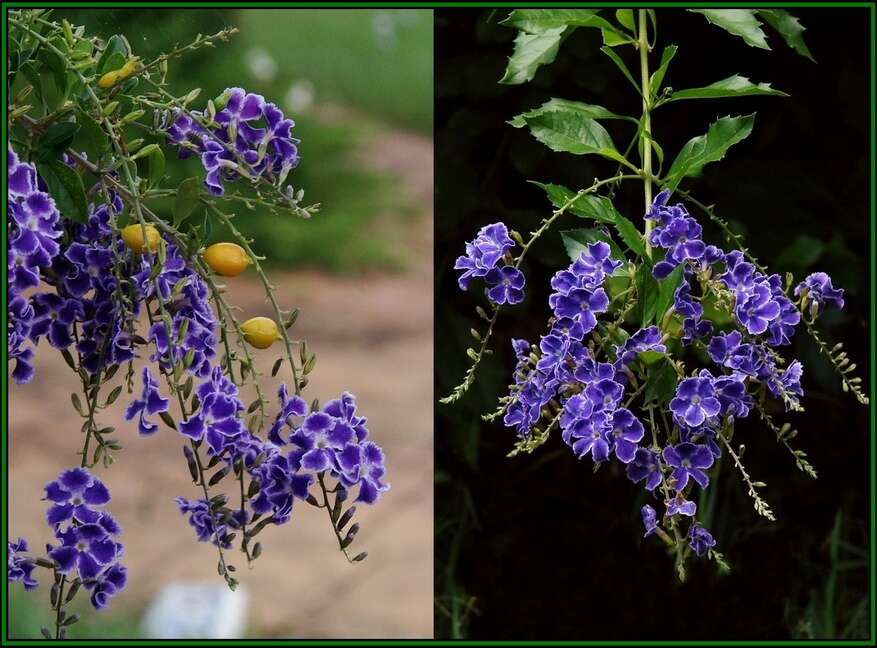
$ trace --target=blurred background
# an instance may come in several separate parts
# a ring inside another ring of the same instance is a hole
[[[806,413],[788,418],[800,432],[794,444],[807,452],[820,475],[817,482],[800,473],[772,433],[753,420],[739,423],[737,436],[747,444],[746,469],[769,486],[761,492],[779,518],[775,524],[758,517],[736,473],[725,466],[714,478],[705,507],[713,512],[709,526],[734,571],[720,578],[711,562],[692,563],[687,584],[679,585],[661,543],[641,540],[642,488],[629,483],[616,464],[593,475],[588,462],[579,462],[556,435],[533,455],[507,459],[515,431],[479,420],[507,387],[514,364],[510,338],[536,339],[545,330],[549,274],[568,263],[558,231],[580,226],[569,216],[531,249],[524,269],[529,279],[525,304],[501,312],[491,356],[479,367],[477,384],[455,406],[436,406],[436,636],[529,639],[717,639],[858,638],[868,637],[869,410],[841,391],[838,380],[803,330],[788,351],[805,364]],[[664,84],[677,88],[702,86],[737,73],[783,90],[792,96],[692,101],[664,106],[653,116],[654,133],[670,160],[689,138],[702,134],[717,116],[758,113],[752,135],[730,150],[726,158],[683,185],[743,233],[754,255],[776,272],[827,271],[846,292],[846,310],[826,313],[819,325],[830,344],[843,340],[861,376],[870,376],[868,344],[869,147],[868,18],[867,9],[793,9],[807,30],[804,36],[818,64],[798,56],[765,26],[773,51],[757,50],[685,10],[658,10],[658,52],[668,44],[680,45]],[[469,328],[480,325],[474,309],[484,296],[458,290],[453,262],[480,226],[500,220],[524,234],[551,210],[542,190],[526,181],[557,182],[576,190],[615,170],[597,157],[556,153],[505,121],[554,97],[596,103],[622,114],[640,115],[640,101],[601,49],[600,30],[579,28],[562,44],[556,63],[540,68],[532,83],[499,85],[516,31],[498,25],[506,11],[436,11],[436,307],[436,395],[447,394],[468,367]],[[614,199],[619,210],[641,226],[642,188],[624,184]],[[620,121],[604,123],[617,144],[631,136]],[[726,245],[717,230],[702,218],[706,240]],[[631,48],[616,51],[636,70]]]
[[[432,457],[432,127],[432,11],[404,10],[135,10],[58,11],[55,15],[105,38],[117,33],[126,35],[135,53],[146,59],[231,25],[241,30],[230,42],[170,62],[169,82],[175,94],[202,87],[200,104],[231,86],[240,86],[276,102],[296,123],[302,161],[289,180],[306,191],[305,203],[321,202],[321,212],[309,221],[247,213],[234,222],[255,240],[254,249],[268,258],[281,307],[302,309],[295,331],[319,355],[307,394],[324,402],[346,389],[356,393],[375,440],[385,448],[391,489],[375,508],[360,507],[362,527],[355,546],[370,553],[366,562],[350,566],[341,555],[324,511],[298,505],[292,523],[264,531],[264,553],[250,572],[236,559],[249,600],[245,637],[429,637],[432,633],[433,570]],[[124,447],[112,469],[97,469],[114,494],[110,507],[123,526],[130,586],[106,611],[85,613],[71,637],[139,637],[144,609],[163,586],[174,579],[223,585],[216,573],[214,547],[196,542],[193,531],[177,512],[173,497],[197,495],[183,463],[179,439],[164,429],[156,438],[143,439],[121,418],[125,397],[104,415],[105,424],[117,426]],[[68,400],[78,383],[58,354],[40,347],[34,383],[14,388],[11,395],[10,536],[24,535],[37,548],[49,539],[44,520],[43,485],[77,458],[79,421]],[[47,614],[47,588],[28,593],[12,586],[11,635],[36,638]],[[228,283],[230,300],[248,316],[271,314],[258,280],[248,273]],[[197,160],[179,162],[168,159],[167,187],[201,171]],[[256,352],[267,395],[277,393],[269,374],[275,354]]]

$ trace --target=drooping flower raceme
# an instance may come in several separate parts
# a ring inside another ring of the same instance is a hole
[[[466,244],[466,254],[457,258],[454,268],[463,271],[458,279],[458,283],[461,289],[466,290],[472,278],[483,278],[487,286],[486,294],[489,300],[496,305],[507,304],[516,304],[523,301],[525,278],[522,272],[515,266],[508,263],[500,265],[515,244],[505,224],[500,222],[485,226],[479,230],[477,237]]]
[[[213,195],[222,195],[225,191],[224,183],[242,178],[254,183],[262,177],[279,188],[283,185],[288,174],[300,161],[298,150],[299,140],[292,136],[293,120],[286,118],[280,109],[260,95],[248,92],[234,86],[225,90],[218,101],[225,104],[212,120],[202,111],[178,112],[167,132],[168,140],[179,146],[181,158],[193,154],[199,155],[206,174],[204,185]],[[211,122],[206,127],[201,123],[206,121]]]

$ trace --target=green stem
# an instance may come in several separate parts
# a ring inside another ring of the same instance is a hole
[[[648,54],[650,49],[647,36],[647,27],[648,21],[646,9],[639,9],[638,14],[638,45],[640,60],[641,86],[643,103],[642,114],[643,132],[640,136],[642,152],[641,156],[642,160],[645,210],[648,214],[652,201],[652,151],[651,138],[652,134],[651,117],[651,96]],[[651,255],[651,249],[648,238],[654,224],[648,218],[645,222],[645,246],[647,255]]]

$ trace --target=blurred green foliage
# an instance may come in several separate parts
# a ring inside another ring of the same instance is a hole
[[[80,615],[80,620],[68,630],[68,638],[73,639],[137,639],[141,636],[136,615],[131,610],[121,607],[113,607],[97,612],[89,604],[87,592],[83,591],[68,607],[68,614],[76,613]],[[39,628],[46,625],[51,632],[54,628],[54,612],[49,608],[47,588],[42,586],[33,592],[25,592],[19,584],[9,584],[9,614],[8,639],[43,639]]]
[[[231,25],[241,30],[230,42],[170,62],[170,91],[181,94],[195,87],[203,88],[195,107],[233,85],[265,95],[296,121],[295,135],[301,139],[302,163],[288,178],[295,188],[305,188],[305,203],[321,203],[321,211],[309,222],[236,209],[241,232],[255,239],[254,250],[268,257],[268,263],[290,267],[312,267],[334,272],[353,272],[368,268],[398,269],[401,263],[393,236],[373,236],[376,220],[385,219],[388,224],[380,229],[391,233],[416,211],[399,178],[374,167],[372,163],[379,150],[402,128],[430,136],[432,125],[432,12],[415,10],[202,10],[82,9],[55,13],[104,38],[118,32],[127,36],[135,52],[146,60],[192,39],[199,33],[211,34]],[[174,187],[184,178],[203,173],[197,160],[169,162],[165,186]],[[213,237],[220,240],[223,231],[215,230]],[[170,202],[157,206],[169,211]]]

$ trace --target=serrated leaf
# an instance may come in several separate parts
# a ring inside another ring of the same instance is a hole
[[[178,187],[173,209],[173,222],[175,227],[188,218],[198,203],[200,191],[200,180],[196,177],[192,177],[182,180]]]
[[[674,191],[683,178],[698,175],[705,165],[722,159],[729,148],[747,137],[751,132],[754,123],[755,113],[746,116],[734,117],[724,117],[711,124],[706,134],[693,138],[686,143],[678,154],[664,180],[665,187]]]
[[[59,211],[63,217],[84,224],[87,220],[87,199],[81,177],[74,170],[58,160],[52,160],[47,162],[37,162],[37,169],[40,176],[45,182],[49,193],[54,200]]]
[[[769,50],[765,35],[761,28],[761,23],[756,16],[756,10],[750,9],[688,9],[694,13],[700,13],[712,24],[719,27],[732,34],[741,37],[748,45]]]
[[[553,62],[556,57],[566,27],[559,27],[541,33],[531,34],[521,31],[516,35],[514,50],[508,61],[504,75],[498,82],[504,84],[520,84],[531,80],[540,66]]]
[[[656,304],[655,323],[660,324],[661,320],[669,309],[671,304],[674,302],[675,292],[681,283],[683,275],[683,265],[679,264],[666,278],[657,281],[658,285],[658,299]]]
[[[554,151],[571,153],[577,155],[595,154],[614,159],[622,157],[617,151],[608,132],[595,120],[576,113],[555,111],[544,113],[527,119],[527,123],[533,136]]]
[[[645,256],[645,246],[642,233],[638,229],[631,221],[618,213],[614,226],[622,240],[632,252],[641,258]]]
[[[505,19],[500,24],[531,34],[541,34],[551,30],[562,29],[569,27],[593,27],[618,32],[618,29],[609,22],[598,15],[599,10],[583,9],[516,9]]]
[[[788,12],[782,9],[758,9],[758,15],[766,21],[773,29],[777,31],[784,40],[787,45],[803,56],[814,62],[816,62],[803,39],[803,33],[805,29],[800,23],[797,18],[793,16]]]
[[[668,68],[678,49],[677,45],[669,45],[663,50],[659,66],[651,76],[649,84],[653,99],[658,95]]]
[[[528,119],[536,118],[547,113],[557,112],[594,119],[619,119],[637,122],[636,118],[617,114],[601,106],[563,99],[552,98],[541,106],[527,112],[519,114],[507,122],[515,128],[520,128],[528,125]]]
[[[688,99],[733,97],[765,95],[780,96],[789,96],[785,93],[771,87],[769,83],[762,83],[754,84],[747,78],[740,75],[733,75],[725,79],[718,81],[707,86],[676,91],[675,90],[666,102]]]
[[[530,181],[545,191],[552,204],[558,209],[568,204],[567,211],[583,218],[590,218],[603,223],[614,224],[619,215],[611,201],[607,198],[591,194],[582,195],[573,200],[577,193],[562,185],[552,184],[546,184]]]
[[[587,251],[587,246],[595,242],[600,241],[606,242],[610,246],[612,258],[622,260],[625,258],[620,248],[606,230],[598,228],[581,228],[577,229],[561,231],[560,233],[569,258],[573,261],[579,258],[580,253]]]

